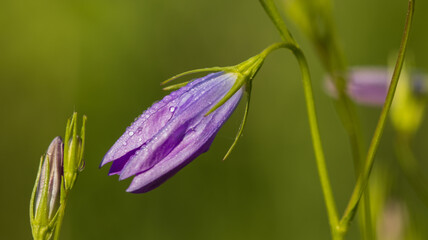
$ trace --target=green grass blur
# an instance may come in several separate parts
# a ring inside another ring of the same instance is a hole
[[[135,117],[164,95],[158,83],[182,71],[204,67],[234,65],[256,54],[269,44],[281,39],[256,0],[177,1],[133,0],[52,1],[2,0],[0,6],[0,148],[2,167],[0,178],[0,239],[31,239],[28,206],[40,157],[55,136],[64,134],[66,120],[74,110],[87,115],[86,169],[79,177],[69,199],[61,235],[63,239],[149,239],[153,240],[178,239],[329,239],[329,227],[313,154],[299,70],[293,57],[286,51],[279,51],[271,55],[255,79],[248,123],[241,140],[228,160],[221,161],[235,135],[244,109],[240,107],[217,137],[210,151],[204,154],[159,188],[146,194],[135,195],[124,192],[130,181],[118,182],[116,177],[107,177],[108,168],[97,169],[102,157]],[[407,1],[335,0],[335,13],[345,53],[350,65],[386,65],[390,54],[397,50],[400,43],[407,5]],[[322,80],[324,73],[311,45],[295,28],[290,28],[307,55],[311,69],[321,132],[334,193],[341,213],[353,188],[354,180],[351,156],[346,137],[330,99],[324,94]],[[417,68],[428,72],[428,2],[418,0],[409,48]],[[394,166],[396,162],[393,155],[391,126],[387,126],[376,160]],[[423,169],[427,169],[428,122],[425,121],[414,145]],[[369,142],[380,109],[358,108],[366,137]],[[413,201],[420,227],[428,220],[428,209],[414,196],[409,196]],[[346,239],[360,239],[355,221]]]

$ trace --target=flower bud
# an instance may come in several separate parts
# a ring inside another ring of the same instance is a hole
[[[62,168],[63,162],[63,142],[60,137],[56,137],[51,143],[46,153],[41,160],[37,178],[30,205],[30,212],[31,224],[33,232],[33,237],[36,239],[48,239],[53,230],[54,220],[60,204],[61,187],[61,183],[63,172]]]
[[[82,169],[84,165],[83,157],[85,132],[86,116],[83,117],[83,121],[81,131],[81,136],[77,136],[77,113],[74,113],[71,119],[68,121],[66,129],[64,153],[64,174],[65,188],[69,190],[73,187],[76,180],[78,174]]]

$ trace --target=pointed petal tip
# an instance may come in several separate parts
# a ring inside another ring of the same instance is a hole
[[[126,192],[136,194],[141,192],[137,192],[136,189],[132,188],[133,187],[128,187],[126,190]]]
[[[111,162],[111,161],[112,160],[107,157],[108,153],[104,156],[104,157],[100,164],[99,163],[99,167],[97,168],[101,168],[108,163]]]
[[[153,190],[154,189],[147,186],[138,186],[135,184],[131,183],[129,187],[126,190],[126,192],[134,194],[139,194],[149,192],[151,190]]]
[[[119,181],[125,180],[126,179],[134,175],[128,171],[124,170],[125,171],[120,172],[119,177]]]

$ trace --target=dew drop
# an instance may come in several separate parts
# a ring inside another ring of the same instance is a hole
[[[177,109],[173,106],[169,108],[170,113],[171,112],[173,112]]]
[[[134,134],[133,130],[132,132],[131,130],[128,134],[129,136],[133,136]]]

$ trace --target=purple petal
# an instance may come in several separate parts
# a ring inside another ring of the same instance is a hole
[[[357,68],[352,70],[349,74],[349,78],[350,82],[347,89],[348,93],[355,101],[363,104],[372,105],[383,105],[387,94],[390,83],[391,77],[391,73],[385,68]]]
[[[148,170],[160,161],[172,151],[183,139],[189,128],[201,121],[205,113],[217,103],[232,87],[236,80],[236,74],[227,73],[211,79],[200,84],[177,98],[175,109],[175,113],[168,123],[151,139],[144,145],[131,157],[122,170],[120,174],[120,180],[124,179]]]
[[[176,91],[166,96],[160,101],[154,104],[146,111],[137,118],[119,139],[110,149],[104,157],[103,161],[101,162],[100,167],[109,162],[117,160],[128,154],[130,152],[141,147],[145,143],[153,137],[158,131],[164,127],[174,114],[178,98],[200,84],[216,78],[225,73],[222,72],[210,74],[202,78],[197,79]]]
[[[205,117],[199,118],[197,124],[190,128],[181,142],[164,158],[150,169],[137,175],[133,180],[127,191],[135,193],[141,193],[149,191],[157,187],[172,176],[198,156],[208,150],[214,138],[218,131],[224,123],[230,116],[238,104],[242,95],[243,89],[240,89],[237,93],[218,109],[211,114]]]
[[[360,104],[377,106],[383,104],[385,100],[388,90],[390,82],[391,75],[387,68],[377,67],[360,67],[356,68],[353,68],[349,71],[347,81],[348,79],[346,92],[352,100]],[[333,82],[329,76],[326,80],[326,89],[329,95],[337,99],[337,91]]]
[[[135,152],[139,149],[134,149],[118,159],[114,160],[112,164],[109,171],[109,176],[119,174],[125,165],[128,161],[131,156],[135,154]]]

